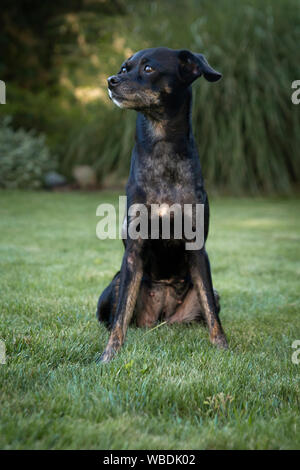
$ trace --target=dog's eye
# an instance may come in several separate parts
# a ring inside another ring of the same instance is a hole
[[[127,71],[127,69],[124,65],[121,69],[121,73],[126,73]]]
[[[150,65],[146,65],[144,69],[144,70],[146,73],[150,73],[154,71],[154,70]]]

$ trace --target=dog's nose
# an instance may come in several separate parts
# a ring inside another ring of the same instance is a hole
[[[115,76],[112,76],[107,79],[109,88],[113,88],[114,87],[119,83],[120,79],[118,76],[114,75]]]

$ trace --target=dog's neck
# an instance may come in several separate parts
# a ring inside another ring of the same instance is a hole
[[[192,97],[191,90],[186,90],[186,93],[179,96],[176,102],[172,102],[162,110],[158,108],[151,109],[144,113],[139,112],[137,117],[136,134],[136,142],[138,150],[142,152],[151,153],[156,145],[160,143],[167,143],[173,145],[178,148],[179,143],[180,147],[189,145],[193,139],[191,116],[191,109]]]

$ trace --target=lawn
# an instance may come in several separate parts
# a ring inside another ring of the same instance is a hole
[[[0,193],[0,265],[1,275],[0,294],[1,316],[0,337],[6,341],[7,363],[0,366],[1,395],[0,430],[0,448],[9,449],[221,449],[280,449],[300,448],[299,379],[300,366],[292,362],[292,342],[300,338],[299,300],[300,242],[299,199],[215,199],[211,201],[211,229],[207,247],[211,261],[214,284],[221,294],[221,317],[231,348],[227,351],[219,351],[209,343],[207,330],[200,325],[162,326],[152,331],[130,327],[123,350],[110,364],[97,365],[94,360],[104,347],[108,336],[105,328],[98,325],[95,316],[97,297],[119,267],[123,251],[121,241],[115,240],[100,241],[96,237],[96,206],[102,202],[117,202],[117,193],[59,193],[6,191]]]

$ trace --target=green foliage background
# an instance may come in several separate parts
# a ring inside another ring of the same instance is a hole
[[[0,78],[7,81],[7,104],[0,107],[0,114],[12,114],[15,127],[33,128],[46,134],[51,150],[59,156],[60,170],[69,176],[75,163],[91,164],[97,171],[99,179],[104,184],[127,177],[134,136],[135,112],[118,110],[109,102],[106,91],[106,77],[118,71],[120,63],[134,51],[147,47],[163,45],[174,48],[185,48],[204,53],[213,66],[223,73],[223,80],[214,86],[201,79],[194,86],[194,127],[205,177],[210,190],[219,190],[235,194],[249,192],[288,193],[298,185],[300,174],[299,156],[300,140],[300,107],[291,103],[291,83],[300,77],[299,54],[300,32],[300,5],[298,0],[187,0],[136,1],[64,0],[58,3],[23,0],[17,2],[4,0],[4,14],[1,20],[0,46],[4,53],[0,70]]]

